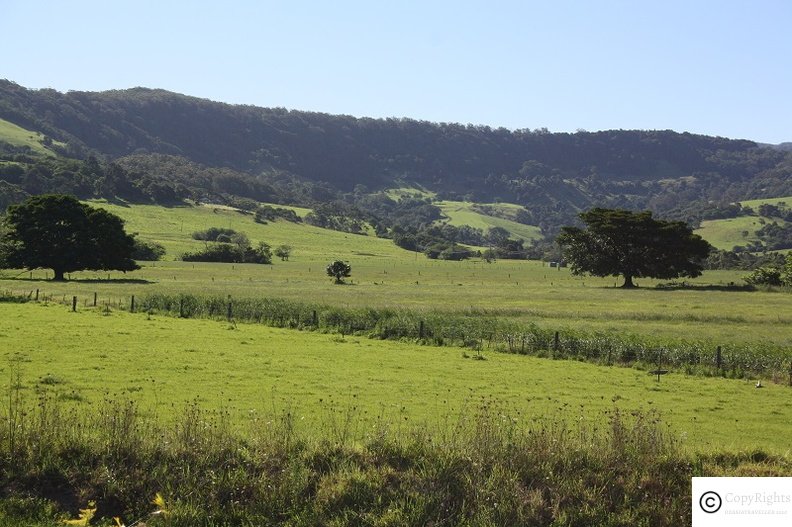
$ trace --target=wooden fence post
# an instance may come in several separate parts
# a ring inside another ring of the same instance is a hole
[[[233,302],[229,301],[227,307],[227,320],[230,322],[232,319],[232,303]]]
[[[424,322],[425,321],[421,320],[419,326],[419,338],[423,338],[424,336]]]
[[[35,298],[36,301],[38,301],[39,297],[39,289],[36,289]]]
[[[721,346],[717,346],[716,353],[716,365],[719,372],[721,371],[722,365],[722,350]]]
[[[96,307],[97,305],[97,294],[98,293],[94,292],[93,301],[93,307]]]
[[[554,339],[553,348],[554,351],[558,351],[560,346],[560,336],[558,331],[556,331],[554,335]]]
[[[313,310],[312,316],[313,324],[314,326],[318,327],[318,322],[319,324],[318,318],[318,314],[316,310]]]
[[[72,312],[76,312],[77,302],[77,296],[73,296],[72,301]]]
[[[133,313],[135,312],[135,296],[133,295],[131,296],[130,307],[130,312]]]
[[[184,299],[182,298],[180,298],[179,307],[179,316],[180,318],[184,318]]]

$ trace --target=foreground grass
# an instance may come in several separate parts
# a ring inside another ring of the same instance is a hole
[[[690,524],[690,477],[705,475],[765,476],[792,474],[790,459],[770,456],[758,450],[748,454],[684,454],[653,414],[610,412],[602,429],[555,420],[522,428],[490,406],[480,406],[436,433],[420,427],[396,430],[384,423],[374,427],[359,442],[320,433],[305,435],[295,428],[295,416],[289,412],[273,413],[250,421],[244,434],[232,431],[224,412],[206,412],[194,404],[183,407],[174,423],[142,418],[134,402],[106,401],[90,416],[64,410],[62,406],[46,399],[26,415],[14,414],[15,388],[10,389],[12,417],[0,422],[0,483],[4,496],[0,503],[0,525],[48,526],[94,501],[99,523],[109,526],[111,517],[121,517],[129,524],[142,518],[150,525],[186,526],[257,525],[320,526],[408,526],[445,525],[486,526],[537,525],[580,526],[671,526]],[[152,496],[162,496],[154,507]]]
[[[417,424],[442,430],[450,421],[482,404],[496,403],[503,414],[522,425],[561,420],[604,426],[603,414],[617,406],[626,411],[656,411],[670,425],[683,448],[693,451],[761,449],[788,455],[792,416],[788,401],[791,388],[764,380],[766,388],[754,389],[754,381],[693,377],[671,372],[659,382],[651,375],[637,370],[484,351],[481,361],[473,351],[339,335],[269,328],[263,326],[110,311],[82,309],[73,314],[63,305],[0,304],[2,364],[0,373],[7,379],[20,375],[21,393],[31,403],[41,394],[53,397],[78,409],[90,410],[107,397],[132,397],[145,413],[167,418],[188,401],[196,401],[209,410],[225,410],[234,424],[277,409],[291,412],[297,426],[309,432],[325,430],[351,438],[364,436],[368,427],[384,422],[399,428]]]

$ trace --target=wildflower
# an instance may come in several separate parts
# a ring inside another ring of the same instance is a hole
[[[157,515],[161,514],[166,517],[170,512],[167,507],[164,499],[160,493],[157,493],[152,503],[157,506],[158,510],[152,513],[153,515]]]
[[[79,510],[78,518],[71,520],[63,520],[63,523],[74,526],[88,526],[90,521],[95,514],[96,510],[95,501],[89,501],[87,508]]]

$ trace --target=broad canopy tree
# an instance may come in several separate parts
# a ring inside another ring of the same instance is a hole
[[[66,195],[42,195],[30,197],[23,203],[9,207],[5,221],[7,230],[0,248],[0,266],[11,268],[51,268],[54,272],[54,280],[63,280],[65,273],[81,270],[111,270],[130,271],[140,268],[131,257],[134,247],[134,238],[124,232],[122,219],[112,213],[80,203],[76,198]]]
[[[650,211],[638,212],[616,209],[595,208],[579,215],[586,225],[585,229],[570,226],[564,227],[557,239],[565,258],[569,261],[574,274],[588,273],[595,276],[624,276],[623,288],[635,288],[634,278],[648,277],[657,278],[697,277],[701,275],[704,260],[709,254],[711,245],[693,232],[685,222],[666,221],[654,219]]]

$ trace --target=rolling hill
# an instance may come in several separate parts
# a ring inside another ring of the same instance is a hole
[[[549,133],[545,130],[515,130],[449,123],[432,123],[407,119],[374,119],[219,103],[160,90],[141,88],[94,93],[29,90],[10,81],[0,81],[0,119],[54,143],[53,150],[66,158],[83,159],[93,155],[103,162],[113,162],[130,172],[131,184],[142,195],[125,197],[158,201],[188,197],[227,200],[236,197],[309,206],[409,184],[425,188],[442,200],[485,203],[501,201],[517,204],[527,211],[522,223],[537,225],[546,236],[574,220],[577,212],[595,206],[649,209],[672,219],[696,220],[709,205],[792,194],[792,152],[751,142],[668,131],[615,130],[599,132]],[[95,184],[76,186],[82,197],[108,197],[112,190]],[[0,172],[0,178],[24,190],[35,187],[20,177],[15,182]]]

